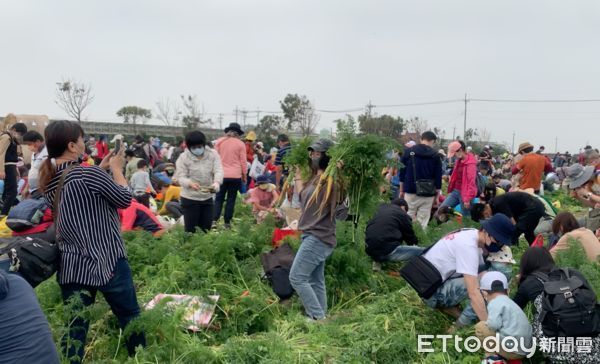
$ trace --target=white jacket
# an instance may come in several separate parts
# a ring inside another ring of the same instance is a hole
[[[176,162],[176,169],[174,179],[179,183],[182,188],[181,193],[181,197],[192,200],[203,201],[213,198],[215,194],[191,189],[190,186],[192,183],[196,183],[203,187],[209,187],[215,183],[219,185],[223,184],[223,171],[220,158],[218,154],[215,150],[206,147],[204,154],[200,157],[195,156],[187,149],[180,155]]]

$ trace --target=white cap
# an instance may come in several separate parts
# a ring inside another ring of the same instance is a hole
[[[117,134],[112,138],[111,143],[115,143],[117,139],[118,140],[122,140],[124,139],[123,135],[119,134]]]
[[[482,277],[480,281],[480,289],[488,291],[495,291],[504,290],[508,289],[508,284],[506,276],[502,273],[495,271],[490,271],[485,273]],[[501,283],[496,283],[499,281]]]

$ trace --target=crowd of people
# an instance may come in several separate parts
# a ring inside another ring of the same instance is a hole
[[[12,238],[32,237],[58,244],[60,260],[57,276],[64,302],[76,305],[61,347],[73,364],[83,359],[89,322],[76,312],[94,303],[98,291],[102,293],[123,329],[141,314],[121,232],[142,229],[158,237],[179,223],[187,233],[208,232],[220,225],[231,230],[238,196],[251,206],[257,224],[270,217],[301,232],[301,243],[289,273],[289,282],[301,300],[309,322],[327,319],[326,261],[336,247],[336,216],[342,216],[347,205],[340,186],[334,184],[329,192],[319,185],[331,159],[327,153],[334,143],[328,139],[317,139],[306,152],[311,174],[306,180],[297,166],[287,166],[285,157],[292,147],[289,136],[281,133],[268,153],[253,131],[247,133],[236,123],[231,123],[220,138],[210,141],[202,131],[191,131],[172,145],[157,138],[144,139],[140,135],[129,141],[121,135],[87,138],[79,123],[55,120],[46,127],[44,136],[18,123],[0,135],[0,180],[4,181],[1,214],[3,223],[12,227]],[[526,141],[519,146],[517,154],[496,155],[492,146],[485,146],[477,156],[463,140],[450,141],[446,149],[435,148],[439,138],[429,130],[421,135],[419,143],[409,142],[402,153],[390,153],[399,166],[388,171],[392,201],[381,204],[365,229],[365,251],[373,260],[373,268],[380,271],[384,262],[394,261],[407,262],[402,274],[426,304],[456,318],[452,331],[476,323],[476,334],[482,338],[496,335],[530,338],[544,335],[541,301],[545,284],[556,274],[553,257],[574,242],[581,245],[590,261],[596,262],[600,253],[600,160],[598,151],[588,146],[576,157],[560,153],[551,158]],[[0,362],[28,356],[30,362],[59,362],[50,331],[31,288],[20,278],[7,254],[0,255],[0,308],[14,316],[25,314],[32,318],[22,326],[0,318],[0,331],[15,333],[0,340]],[[465,228],[446,235],[430,247],[428,242],[419,241],[414,229],[465,217],[481,224],[478,229]],[[562,187],[591,211],[580,219],[567,212],[558,213],[542,194]],[[517,293],[511,301],[507,290],[514,273],[511,247],[517,245],[522,235],[530,246],[521,259]],[[144,332],[132,332],[125,340],[130,355],[146,344]],[[486,354],[487,358],[514,359],[527,354],[520,346],[511,352],[501,351]],[[521,309],[529,302],[535,303],[538,321],[530,325]],[[25,146],[33,153],[26,166],[18,151]],[[36,330],[39,341],[24,340],[30,330]],[[579,280],[588,283],[580,272],[569,270]],[[589,363],[589,356],[580,354],[576,360]],[[539,248],[540,237],[549,243]],[[334,167],[344,169],[343,161]],[[423,274],[424,266],[431,275]]]
[[[450,333],[479,321],[475,326],[475,332],[482,341],[497,334],[501,337],[523,338],[525,346],[486,353],[485,363],[499,363],[524,357],[533,337],[540,341],[552,336],[585,336],[590,338],[590,351],[549,352],[549,358],[558,362],[581,363],[598,363],[597,353],[600,348],[600,311],[595,304],[597,295],[589,291],[590,306],[582,305],[583,298],[579,296],[571,312],[561,316],[557,304],[543,303],[553,282],[563,284],[568,293],[591,289],[585,277],[575,269],[555,266],[554,259],[559,251],[568,249],[572,244],[579,245],[590,262],[598,263],[600,252],[600,228],[598,194],[600,186],[600,157],[597,150],[586,147],[577,158],[558,154],[552,159],[544,153],[543,146],[534,152],[534,146],[527,142],[520,144],[517,154],[494,155],[493,147],[485,146],[478,156],[461,140],[448,143],[447,151],[432,149],[437,137],[432,132],[424,132],[419,143],[409,142],[400,159],[403,166],[395,176],[388,176],[389,180],[398,182],[397,193],[392,193],[392,201],[381,205],[366,227],[366,253],[373,258],[375,271],[381,269],[381,263],[389,261],[407,262],[401,274],[421,297],[426,305],[456,318]],[[425,228],[432,217],[439,225],[453,218],[460,220],[464,215],[481,224],[479,229],[465,228],[446,235],[427,249],[419,247],[412,221]],[[570,212],[557,213],[553,205],[543,197],[544,192],[562,188],[588,208],[587,214],[578,219]],[[511,301],[508,295],[509,283],[513,277],[513,260],[511,246],[517,246],[522,235],[530,246],[521,258],[516,293]],[[522,310],[530,302],[534,304],[534,321],[530,324]],[[443,180],[448,180],[447,196],[440,193]],[[586,326],[578,331],[572,328]],[[467,299],[468,305],[460,306]]]

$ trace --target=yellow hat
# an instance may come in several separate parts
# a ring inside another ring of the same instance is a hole
[[[252,141],[256,140],[257,137],[255,132],[253,131],[251,131],[246,134],[245,140]]]

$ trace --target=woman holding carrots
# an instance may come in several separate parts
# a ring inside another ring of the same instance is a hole
[[[331,255],[336,244],[336,227],[335,216],[337,204],[340,199],[340,189],[334,182],[332,177],[322,178],[331,158],[326,153],[334,143],[327,139],[319,139],[308,148],[312,172],[312,176],[307,183],[303,183],[299,169],[295,175],[295,189],[300,192],[301,212],[298,228],[303,233],[301,238],[302,242],[293,262],[290,272],[290,282],[302,301],[307,316],[313,320],[320,320],[326,318],[327,306],[327,301],[324,272],[326,259]]]

